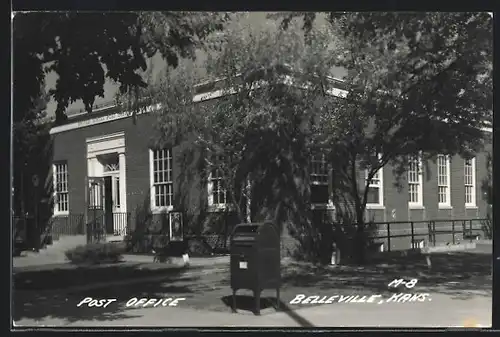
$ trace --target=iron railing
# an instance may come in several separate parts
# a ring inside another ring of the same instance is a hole
[[[52,242],[52,219],[47,221],[49,222],[39,221],[33,216],[28,215],[24,216],[12,216],[13,235],[12,238],[16,246],[16,247],[24,249],[38,249]]]
[[[442,243],[455,244],[466,241],[471,242],[478,239],[488,237],[484,229],[484,222],[490,219],[462,219],[444,220],[411,221],[389,222],[372,222],[367,224],[368,232],[373,231],[368,234],[369,239],[382,244],[390,251],[392,247],[392,240],[396,238],[409,238],[408,249],[415,248],[421,248],[421,245],[434,246],[438,243]]]
[[[84,214],[70,214],[62,216],[56,216],[51,218],[50,226],[50,233],[54,239],[58,240],[57,239],[61,236],[81,235],[85,234],[85,218]]]
[[[89,219],[86,225],[87,242],[92,243],[105,241],[107,236],[125,236],[129,233],[130,217],[130,213],[124,212],[114,212],[111,214],[101,214],[94,218]],[[108,221],[112,221],[112,226],[105,223]],[[110,226],[112,228],[110,231]]]
[[[28,236],[28,220],[26,217],[14,216],[12,219],[12,235],[13,245],[18,247],[19,246],[23,246],[27,244]]]
[[[128,232],[130,221],[130,213],[122,212],[120,213],[112,213],[113,233],[107,233],[105,226],[105,220],[104,222],[105,215],[99,215],[96,219],[96,221],[89,219],[88,223],[85,223],[85,214],[80,213],[61,216],[55,216],[51,218],[48,227],[48,235],[50,235],[56,240],[61,236],[84,235],[93,232],[99,233],[102,232],[104,236],[111,235],[116,235],[125,236]]]
[[[105,214],[103,214],[97,216],[90,221],[85,224],[86,228],[87,243],[93,243],[106,242]]]
[[[123,236],[127,235],[129,231],[130,219],[130,213],[122,212],[114,212],[113,215],[113,228],[114,232],[113,234],[117,236]]]

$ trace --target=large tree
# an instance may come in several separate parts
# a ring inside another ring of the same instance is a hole
[[[273,220],[281,231],[286,221],[304,225],[297,228],[296,237],[303,241],[301,246],[308,246],[304,253],[310,253],[312,258],[317,258],[318,229],[311,225],[307,212],[309,208],[309,165],[317,135],[310,133],[316,109],[318,95],[315,90],[302,90],[306,85],[315,79],[312,73],[297,71],[293,69],[306,69],[326,59],[325,55],[330,51],[319,43],[307,47],[299,26],[293,31],[282,32],[273,20],[260,27],[250,26],[237,27],[226,33],[221,51],[207,61],[206,67],[211,78],[224,78],[214,85],[224,94],[222,98],[202,103],[193,103],[192,98],[200,88],[194,85],[200,80],[194,71],[190,71],[186,68],[168,72],[163,81],[159,82],[147,96],[162,104],[159,114],[158,125],[161,137],[160,142],[175,145],[187,140],[195,140],[190,144],[204,155],[205,179],[216,171],[222,178],[223,185],[241,221]]]
[[[42,230],[50,217],[52,209],[52,177],[49,173],[51,169],[51,141],[49,133],[50,125],[43,122],[48,96],[44,93],[42,88],[40,97],[36,100],[34,108],[25,113],[23,119],[14,121],[12,128],[13,136],[13,173],[12,180],[13,184],[12,207],[13,215],[20,217],[29,216],[29,222],[19,221],[14,220],[13,224],[16,225],[15,232],[21,230],[25,235],[25,243],[34,247],[37,243],[37,233]],[[39,178],[39,185],[35,186],[33,180],[35,175]],[[37,220],[38,228],[32,220]]]
[[[291,29],[278,31],[271,20],[263,29],[244,27],[228,33],[221,52],[208,62],[209,74],[224,79],[220,87],[226,96],[207,105],[193,105],[195,76],[186,76],[186,72],[179,73],[174,82],[169,76],[152,96],[161,103],[159,126],[168,143],[177,143],[191,135],[196,139],[195,145],[206,153],[207,168],[219,168],[241,218],[254,220],[271,219],[280,225],[292,221],[293,234],[300,242],[304,252],[314,259],[321,232],[308,216],[310,189],[309,167],[312,155],[319,153],[326,155],[333,167],[337,211],[356,231],[359,260],[363,260],[366,224],[365,213],[370,181],[381,168],[391,161],[401,178],[410,157],[422,151],[425,160],[439,153],[468,155],[482,147],[483,133],[479,130],[492,116],[492,61],[491,18],[487,15],[464,13],[419,13],[415,14],[379,13],[328,14],[329,24],[321,29],[307,29],[307,35],[303,34],[296,20]],[[335,65],[349,70],[342,82],[332,79],[331,70]],[[333,95],[331,88],[344,85],[346,94],[343,98]],[[250,199],[250,212],[245,212]]]
[[[64,120],[67,106],[77,100],[82,100],[87,111],[91,112],[96,97],[104,95],[103,87],[107,78],[120,83],[120,92],[126,92],[146,85],[139,73],[147,68],[146,60],[159,52],[170,66],[177,66],[179,58],[195,57],[195,49],[201,46],[204,38],[214,31],[221,29],[228,16],[225,12],[212,13],[208,12],[137,12],[111,13],[43,12],[18,12],[13,19],[14,100],[15,120],[22,120],[27,112],[34,108],[47,72],[54,72],[59,76],[56,85],[49,93],[57,103],[56,116],[57,121]]]
[[[365,227],[365,213],[370,181],[379,170],[391,161],[400,177],[407,167],[409,158],[421,151],[424,161],[439,154],[460,154],[466,157],[481,149],[485,139],[482,127],[491,127],[492,117],[492,57],[493,53],[492,18],[486,13],[365,13],[327,13],[328,21],[336,40],[336,51],[331,55],[334,64],[349,70],[345,80],[350,87],[349,94],[337,104],[325,107],[331,111],[320,125],[326,147],[332,149],[332,160],[338,164],[334,171],[341,190],[337,195],[350,194],[350,200],[339,208],[357,224],[358,238],[363,239]],[[303,15],[305,34],[309,34],[314,15]],[[282,22],[284,29],[297,13],[286,15]]]
[[[159,53],[170,67],[176,67],[180,59],[195,57],[197,48],[205,47],[204,40],[210,33],[220,30],[229,17],[228,13],[175,12],[80,13],[74,12],[17,12],[13,19],[13,122],[14,208],[15,215],[34,214],[37,208],[39,224],[46,225],[52,209],[52,180],[49,174],[51,167],[51,142],[49,132],[52,122],[47,122],[45,109],[50,97],[57,102],[56,123],[64,121],[68,105],[78,100],[82,101],[87,111],[91,113],[96,96],[104,97],[104,85],[106,80],[112,80],[120,85],[120,92],[132,96],[147,86],[143,73],[147,68],[147,59]],[[58,78],[54,88],[46,92],[45,79],[48,72],[54,72]],[[40,178],[40,187],[34,187],[31,179],[36,174]],[[33,198],[36,192],[39,198]],[[45,202],[36,205],[41,200]]]
[[[48,166],[51,162],[50,157],[50,144],[49,129],[50,125],[44,122],[47,115],[46,108],[49,101],[49,96],[45,90],[45,82],[42,80],[38,87],[38,96],[33,98],[29,104],[21,104],[23,110],[13,115],[12,136],[12,157],[13,173],[12,177],[13,187],[13,213],[19,216],[23,216],[27,213],[34,214],[34,199],[26,196],[34,196],[34,187],[32,183],[32,176],[36,174],[43,180],[48,174]],[[50,189],[42,197],[50,196]]]

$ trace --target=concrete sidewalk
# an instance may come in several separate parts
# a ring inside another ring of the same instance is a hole
[[[203,257],[190,257],[189,262],[190,266],[207,266],[224,264],[225,262],[228,266],[230,257],[227,255],[223,256]],[[138,255],[125,254],[123,257],[123,261],[130,262],[149,263],[153,262],[153,257],[148,255]],[[173,260],[174,264],[179,264],[183,263],[182,258],[174,258]]]
[[[146,277],[117,280],[111,281],[93,282],[88,284],[65,287],[63,292],[75,292],[86,291],[96,289],[100,289],[108,287],[132,285],[137,284],[142,284],[152,282],[160,282],[165,280],[170,275],[160,275],[158,276],[150,276]],[[183,277],[187,277],[202,276],[211,273],[220,272],[225,270],[225,268],[212,267],[204,270],[191,270],[187,269],[181,273]],[[36,294],[41,295],[60,294],[62,289],[50,289],[44,290],[36,289],[34,290],[22,290],[23,293],[28,294]]]
[[[190,267],[182,268],[182,261],[176,261],[172,264],[164,266],[166,274],[162,275],[139,277],[109,281],[95,281],[89,280],[89,284],[71,286],[64,288],[64,292],[72,292],[96,289],[108,287],[138,284],[150,282],[162,281],[170,275],[167,274],[170,269],[175,269],[182,270],[183,277],[200,276],[228,269],[229,259],[228,255],[210,258],[194,258],[190,259]],[[152,257],[144,256],[126,256],[125,262],[134,263],[137,269],[155,269],[164,267],[160,264],[151,262]],[[37,289],[35,290],[23,290],[24,293],[42,293],[46,295],[62,293],[60,289],[56,289],[41,290]],[[24,267],[22,268],[17,268],[19,272],[23,272],[33,270],[41,270],[33,268]],[[66,268],[73,268],[75,267],[67,263]],[[106,268],[106,266],[98,266],[94,268]],[[48,265],[46,269],[50,270],[51,265]]]
[[[12,264],[12,268],[13,272],[21,272],[38,271],[56,269],[68,269],[75,268],[75,266],[59,256],[54,256],[45,254],[41,260],[39,256],[28,255],[14,258]],[[191,257],[188,263],[192,266],[208,266],[221,264],[225,263],[229,264],[229,256],[217,256],[213,257]],[[141,263],[148,264],[153,263],[153,256],[145,255],[137,255],[125,254],[122,261],[126,263]],[[183,264],[182,258],[174,258],[172,264],[173,265],[179,265]]]
[[[13,272],[48,270],[58,268],[74,268],[74,265],[70,264],[65,258],[56,254],[49,254],[37,255],[29,253],[31,254],[13,258]],[[190,257],[190,265],[195,266],[207,266],[225,263],[229,264],[229,256],[216,256],[212,257]],[[153,256],[147,255],[141,255],[123,254],[123,262],[140,263],[153,263]],[[178,265],[182,263],[182,258],[173,258],[173,264]]]
[[[70,323],[62,319],[55,319],[47,318],[40,321],[29,319],[24,319],[16,323],[16,327],[43,326],[47,327],[54,326],[71,328],[96,326],[103,327],[115,327],[119,326],[136,327],[284,327],[424,327],[489,327],[491,323],[491,299],[484,297],[479,297],[465,301],[454,299],[445,295],[432,295],[432,301],[412,303],[386,303],[382,304],[372,303],[350,303],[314,306],[283,312],[266,311],[262,316],[255,316],[249,312],[241,311],[237,313],[205,311],[176,307],[168,307],[129,309],[124,310],[114,318],[109,316],[106,321],[96,320],[79,321]],[[124,314],[129,317],[123,318]]]

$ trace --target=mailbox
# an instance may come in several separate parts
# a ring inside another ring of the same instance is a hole
[[[236,292],[240,289],[245,289],[253,291],[255,302],[255,313],[260,315],[260,296],[263,289],[276,289],[278,308],[279,306],[279,292],[281,284],[281,275],[280,238],[279,234],[274,225],[268,222],[261,223],[250,223],[236,225],[231,236],[230,254],[230,282],[233,293],[233,299],[232,308],[235,313],[236,309]]]

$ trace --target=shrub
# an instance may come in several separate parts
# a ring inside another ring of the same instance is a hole
[[[134,254],[151,254],[152,250],[156,250],[160,247],[165,245],[163,242],[166,235],[162,233],[142,232],[136,231],[127,235],[124,240],[125,244],[125,248],[126,252]]]
[[[493,223],[489,213],[486,219],[481,221],[481,228],[484,234],[485,239],[487,239],[491,240],[493,237]]]
[[[114,243],[96,243],[94,244],[80,245],[65,252],[66,257],[71,263],[78,264],[90,264],[113,263],[117,263],[122,259],[122,255],[125,249],[118,244]]]
[[[195,257],[202,257],[214,255],[213,254],[211,247],[200,237],[197,238],[190,238],[188,242],[187,248],[188,252],[189,255]]]

